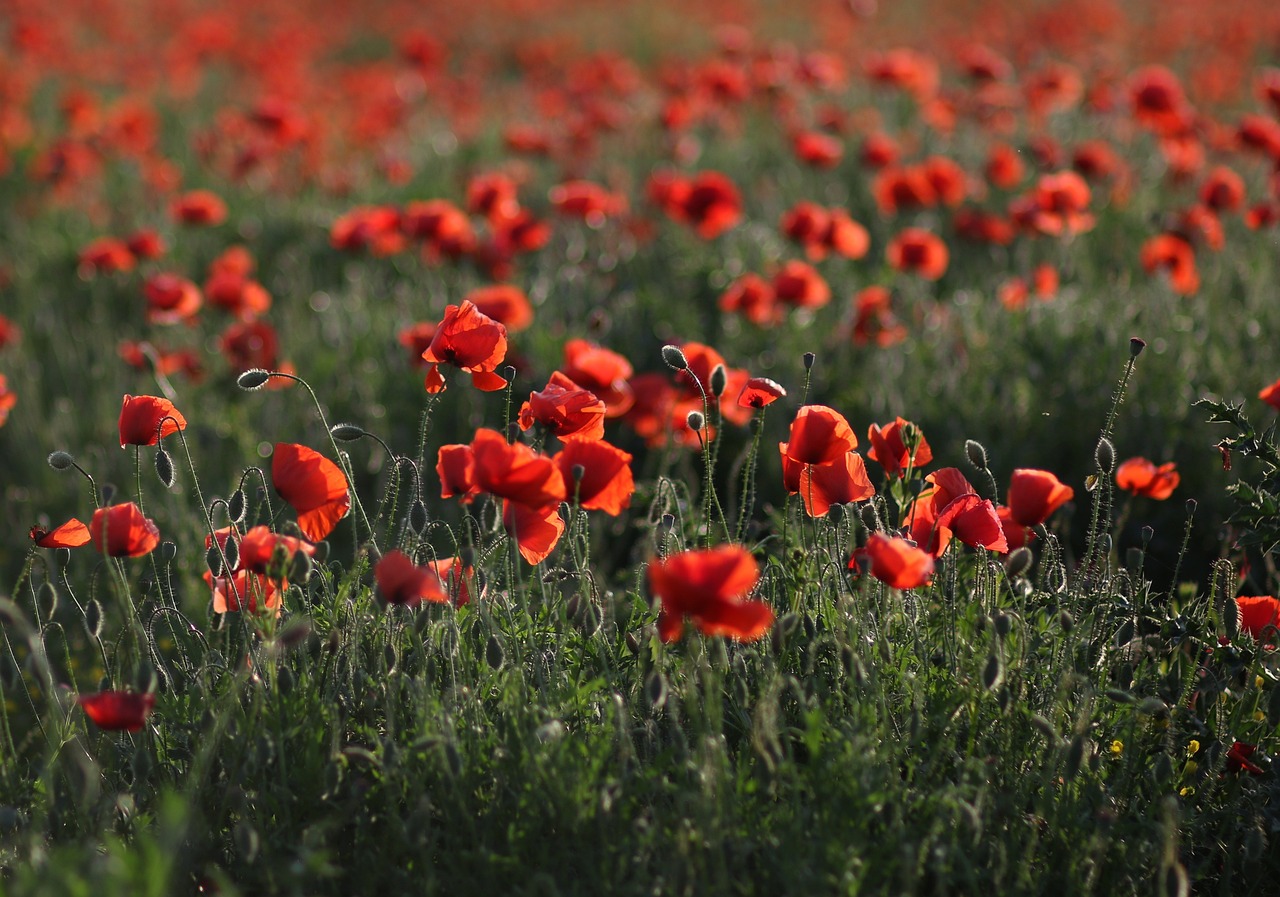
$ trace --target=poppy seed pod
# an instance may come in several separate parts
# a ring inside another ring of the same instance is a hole
[[[1146,341],[1140,338],[1134,337],[1130,339],[1130,352],[1131,358],[1137,358],[1146,346]]]
[[[688,369],[688,363],[685,355],[681,348],[674,345],[669,344],[663,346],[661,350],[663,360],[666,365],[676,371],[682,371]]]

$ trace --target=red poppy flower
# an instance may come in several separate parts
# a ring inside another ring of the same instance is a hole
[[[893,238],[886,249],[886,256],[891,266],[900,271],[917,274],[927,280],[937,280],[945,273],[949,260],[949,254],[945,243],[935,235],[920,228],[907,228]]]
[[[441,498],[448,498],[458,496],[463,503],[469,503],[480,491],[475,482],[475,460],[470,444],[450,444],[439,447],[436,470],[441,482]]]
[[[859,156],[860,163],[869,169],[881,169],[896,163],[901,154],[900,146],[894,139],[884,132],[875,131],[871,133],[864,139]]]
[[[84,523],[76,518],[72,518],[49,532],[34,526],[30,529],[29,536],[36,545],[43,548],[70,548],[82,546],[90,541],[91,537],[89,529]]]
[[[916,166],[907,167],[887,167],[880,171],[873,181],[871,189],[878,207],[883,215],[892,216],[900,211],[932,207],[937,203],[937,196],[934,188],[923,168]]]
[[[17,403],[17,395],[9,389],[6,376],[0,373],[0,427],[6,423],[10,411]]]
[[[464,300],[460,306],[449,305],[429,347],[421,356],[432,365],[426,379],[426,392],[437,393],[444,390],[444,382],[438,371],[438,365],[442,363],[452,364],[472,375],[473,384],[482,391],[494,391],[506,387],[506,381],[494,372],[506,357],[507,335],[505,326],[480,312],[473,303]]]
[[[1237,596],[1236,601],[1240,616],[1240,628],[1256,640],[1261,640],[1267,627],[1280,627],[1280,601],[1271,596]]]
[[[778,301],[800,308],[817,308],[825,305],[830,301],[831,291],[826,281],[812,266],[797,260],[790,260],[784,264],[773,279],[773,291]]]
[[[168,399],[151,396],[132,396],[125,394],[119,421],[119,431],[121,448],[127,445],[145,446],[157,444],[159,438],[165,438],[181,430],[185,430],[187,423],[183,416]]]
[[[576,435],[592,439],[601,439],[604,433],[605,404],[590,391],[583,388],[560,372],[555,371],[543,391],[531,393],[528,401],[523,404],[519,413],[519,423],[522,430],[527,430],[536,423],[541,423],[559,438]]]
[[[147,303],[147,321],[154,324],[173,324],[190,321],[201,307],[202,297],[199,288],[191,281],[171,273],[161,273],[148,278],[145,282],[143,290]]]
[[[1266,771],[1251,760],[1259,750],[1256,745],[1235,741],[1227,751],[1225,762],[1225,770],[1229,773],[1237,773],[1244,771],[1254,775],[1264,775]]]
[[[273,532],[266,525],[259,525],[248,530],[239,541],[238,569],[260,573],[267,573],[275,556],[279,555],[280,560],[286,565],[294,554],[300,551],[309,556],[314,555],[316,547],[300,539]]]
[[[178,197],[170,207],[173,219],[184,224],[213,226],[221,223],[227,218],[227,206],[220,197],[208,190],[193,190]]]
[[[903,476],[907,467],[918,469],[933,461],[932,451],[922,433],[915,425],[898,416],[895,421],[882,427],[876,424],[870,426],[868,436],[871,446],[868,452],[868,458],[881,464],[888,476]],[[906,432],[910,433],[915,444],[913,453],[907,446],[903,437]]]
[[[1152,65],[1139,70],[1131,77],[1129,87],[1134,117],[1142,124],[1158,132],[1168,132],[1182,126],[1190,114],[1182,87],[1176,75],[1164,66]]]
[[[681,181],[672,198],[677,219],[690,224],[703,239],[713,239],[737,224],[742,216],[742,202],[738,189],[726,175],[715,171],[705,171],[686,181]]]
[[[1217,212],[1237,211],[1243,204],[1245,199],[1245,187],[1243,179],[1232,169],[1221,165],[1211,169],[1201,186],[1199,194],[1201,204]]]
[[[1115,473],[1115,480],[1118,487],[1135,495],[1161,500],[1167,499],[1180,482],[1180,476],[1172,462],[1158,466],[1145,458],[1136,457],[1127,460],[1120,464]]]
[[[564,479],[555,463],[548,457],[535,453],[533,449],[520,443],[509,444],[499,432],[481,428],[476,433],[471,446],[474,459],[475,483],[478,490],[522,504],[530,508],[540,509],[565,500],[567,493]]]
[[[716,548],[682,552],[654,562],[649,567],[648,580],[650,590],[661,601],[657,630],[663,642],[673,642],[681,638],[684,618],[689,617],[697,628],[706,635],[725,635],[738,640],[751,641],[762,637],[774,623],[775,615],[766,602],[744,598],[755,586],[759,578],[759,565],[746,549],[737,545],[724,545]]]
[[[1034,531],[1017,523],[1013,518],[1010,508],[1004,505],[998,505],[996,510],[1009,550],[1012,551],[1027,544],[1035,538]]]
[[[1015,469],[1012,475],[1008,491],[1008,503],[1013,519],[1021,525],[1031,527],[1043,522],[1056,510],[1074,497],[1073,489],[1059,481],[1055,475],[1047,471],[1034,469]]]
[[[858,446],[856,437],[844,416],[828,406],[818,405],[807,405],[800,408],[790,427],[789,441],[779,445],[783,456],[798,464],[823,464],[838,460]]]
[[[600,510],[615,517],[628,506],[635,488],[631,467],[632,455],[602,440],[578,434],[564,438],[564,448],[552,458],[561,472],[569,500],[576,498],[582,508],[592,510]],[[581,469],[581,478],[575,481],[575,469]]]
[[[131,253],[138,259],[153,260],[162,257],[167,251],[167,247],[162,237],[155,231],[151,229],[146,229],[135,232],[126,239],[126,244]]]
[[[762,408],[768,405],[787,394],[785,389],[781,385],[770,379],[761,377],[752,377],[747,380],[738,396],[737,400],[738,406],[753,408]]]
[[[865,288],[853,296],[852,301],[855,316],[852,331],[853,342],[858,346],[873,341],[880,346],[887,346],[906,338],[906,328],[901,325],[892,311],[892,293],[883,286],[874,285]]]
[[[905,590],[927,585],[931,580],[934,569],[934,559],[929,553],[914,546],[904,539],[873,532],[862,552],[870,563],[869,574],[893,588]]]
[[[1124,165],[1116,151],[1107,143],[1101,140],[1091,140],[1082,143],[1076,147],[1072,154],[1071,165],[1073,169],[1089,180],[1101,180],[1118,176],[1124,171]]]
[[[90,538],[99,553],[112,557],[138,557],[148,554],[160,544],[160,534],[154,522],[144,516],[137,504],[131,502],[97,509],[90,522]]]
[[[100,728],[111,731],[126,731],[135,732],[141,730],[147,718],[153,710],[156,700],[155,693],[142,694],[119,691],[105,691],[95,694],[78,696],[77,702],[93,722]]]
[[[229,576],[225,574],[216,578],[207,570],[202,576],[211,590],[213,612],[219,614],[244,611],[253,614],[274,610],[277,616],[282,610],[282,591],[267,575],[240,568]]]
[[[866,228],[840,209],[831,209],[828,225],[821,238],[821,247],[845,258],[855,260],[864,257],[870,249],[870,237]],[[807,250],[811,258],[820,259],[822,254],[814,255],[815,244],[810,243]]]
[[[298,444],[276,443],[272,458],[272,477],[276,492],[295,509],[299,528],[307,538],[316,541],[323,540],[349,511],[351,502],[346,477],[336,464],[314,450]]]
[[[929,183],[938,202],[948,207],[956,207],[964,201],[968,191],[967,177],[962,167],[954,160],[944,156],[929,156],[922,164],[923,174]]]
[[[371,209],[366,212],[366,218],[360,223],[368,233],[360,239],[373,250],[375,255],[384,255],[399,251],[402,246],[397,246],[397,239],[401,234],[424,241],[424,254],[429,262],[438,262],[441,258],[458,259],[474,251],[477,241],[472,225],[466,214],[451,202],[437,199],[409,203],[402,213],[386,210]]]
[[[1280,411],[1280,380],[1277,381],[1259,392],[1258,397],[1265,402]],[[0,378],[0,383],[2,383],[2,378]]]
[[[635,400],[628,381],[634,374],[632,366],[622,355],[582,339],[571,339],[564,344],[564,363],[561,370],[569,379],[589,390],[605,403],[605,418],[614,418],[623,415]]]
[[[1005,555],[1009,550],[1003,527],[992,501],[980,499],[976,494],[967,494],[954,499],[937,513],[935,527],[949,531],[961,542],[972,547],[981,547]]]
[[[505,531],[516,540],[518,550],[522,558],[531,565],[539,564],[550,555],[564,531],[565,524],[559,513],[559,503],[536,507],[504,498],[503,505],[503,523]]]
[[[21,336],[21,329],[9,319],[0,314],[0,349],[3,349],[18,342]]]
[[[1066,170],[1041,176],[1033,193],[1027,215],[1028,224],[1039,233],[1050,235],[1066,235],[1086,232],[1094,226],[1095,220],[1093,215],[1087,212],[1091,199],[1091,191],[1086,181],[1075,171]]]
[[[782,322],[784,315],[783,307],[779,303],[773,285],[754,273],[748,273],[734,280],[718,300],[718,307],[723,311],[729,313],[741,313],[752,323],[758,326],[765,326]]]
[[[476,174],[467,184],[466,197],[467,208],[470,212],[483,216],[491,222],[501,222],[513,218],[520,208],[518,199],[516,182],[508,175],[498,172]]]
[[[1182,237],[1171,233],[1163,233],[1150,238],[1141,246],[1140,259],[1143,267],[1149,274],[1159,270],[1167,273],[1170,285],[1177,293],[1184,295],[1195,293],[1199,288],[1200,280],[1195,261],[1194,251],[1190,243]]]
[[[136,258],[123,241],[110,237],[95,239],[79,252],[79,265],[81,269],[99,273],[127,272],[133,269],[136,263]]]
[[[591,227],[601,227],[607,219],[626,213],[628,205],[625,196],[614,193],[595,183],[583,180],[572,180],[552,187],[548,196],[552,205],[560,214],[581,219]]]
[[[781,444],[784,486],[789,493],[801,495],[807,514],[812,517],[826,516],[833,504],[847,504],[868,499],[876,493],[868,478],[863,457],[851,451],[829,462],[820,464],[802,464],[787,456],[785,444]]]
[[[205,300],[212,306],[221,308],[244,320],[251,320],[269,310],[272,302],[270,295],[262,285],[243,274],[227,271],[214,271],[204,285],[203,290]]]
[[[468,293],[463,300],[472,302],[479,312],[505,326],[509,334],[527,329],[533,321],[534,317],[533,307],[523,290],[508,284],[498,284],[476,288]]]
[[[793,137],[793,149],[796,156],[801,162],[816,168],[834,168],[843,156],[844,148],[843,143],[837,138],[819,131],[801,131]]]
[[[797,203],[782,216],[779,228],[786,237],[801,244],[820,244],[830,222],[830,212],[814,202],[802,201]]]
[[[374,567],[374,574],[379,597],[388,604],[413,606],[425,601],[436,603],[448,603],[450,599],[447,587],[435,567],[429,566],[423,567],[415,565],[411,559],[400,550],[394,549],[382,556]]]
[[[984,171],[987,179],[992,186],[1002,189],[1012,189],[1021,183],[1025,174],[1025,166],[1017,151],[1007,144],[997,142],[989,151]]]

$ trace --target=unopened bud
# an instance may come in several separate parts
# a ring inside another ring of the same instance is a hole
[[[256,390],[261,388],[267,383],[270,378],[270,373],[264,370],[255,368],[246,371],[240,374],[237,378],[237,386],[242,389],[248,391]]]
[[[811,370],[816,360],[816,354],[812,352],[806,352],[803,357],[803,363],[806,371]]]
[[[1110,474],[1114,468],[1115,460],[1115,451],[1114,446],[1108,438],[1102,437],[1097,444],[1095,451],[1095,460],[1098,466],[1099,470],[1106,474]]]
[[[1025,546],[1021,546],[1011,551],[1005,562],[1005,567],[1007,575],[1012,578],[1024,575],[1030,567],[1033,559],[1032,551]]]
[[[336,441],[345,442],[349,442],[357,440],[366,435],[366,431],[357,425],[346,423],[339,423],[330,428],[330,434]]]
[[[688,363],[685,355],[681,348],[675,345],[669,344],[663,346],[661,352],[665,364],[674,370],[681,371],[688,369]]]
[[[155,456],[155,467],[158,478],[166,488],[172,488],[175,481],[175,472],[173,463],[171,457],[167,451],[163,449],[159,449]]]
[[[727,373],[724,364],[717,364],[710,374],[709,381],[710,391],[712,395],[718,398],[722,396],[727,386]]]
[[[1133,336],[1130,340],[1130,357],[1136,359],[1141,353],[1146,346],[1145,340]]]
[[[987,470],[988,462],[988,457],[984,446],[975,440],[970,439],[965,441],[965,451],[969,461],[974,467],[980,470]]]
[[[689,429],[695,431],[701,431],[705,425],[705,417],[702,412],[694,410],[688,413],[686,420]]]
[[[54,451],[47,457],[47,462],[51,468],[60,471],[66,470],[72,467],[75,463],[72,455],[64,451]]]

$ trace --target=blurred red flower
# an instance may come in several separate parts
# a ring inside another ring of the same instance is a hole
[[[927,280],[937,280],[945,273],[949,260],[949,254],[945,244],[938,236],[919,228],[907,228],[896,235],[889,244],[886,250],[886,256],[889,262],[895,269],[910,273],[914,273]]]
[[[1150,238],[1141,246],[1140,259],[1143,268],[1150,274],[1158,270],[1165,272],[1174,291],[1185,296],[1194,293],[1199,289],[1200,279],[1196,266],[1194,251],[1190,243],[1182,237],[1171,233],[1163,233]]]
[[[79,265],[81,269],[96,273],[105,273],[126,272],[132,270],[136,263],[135,257],[123,240],[110,237],[104,237],[95,240],[84,247],[79,254]]]
[[[534,320],[534,311],[526,294],[518,287],[507,284],[495,284],[474,289],[467,293],[463,300],[473,303],[479,312],[505,326],[509,333],[518,332],[528,328]]]
[[[314,450],[298,444],[275,443],[272,459],[272,478],[276,491],[295,509],[299,528],[308,539],[315,541],[323,540],[349,511],[351,503],[347,479],[338,465]]]
[[[1120,464],[1115,473],[1115,482],[1118,487],[1135,495],[1160,500],[1167,499],[1180,482],[1180,476],[1172,462],[1158,466],[1144,457],[1135,457],[1127,460]]]
[[[3,426],[7,421],[8,415],[10,411],[17,403],[17,395],[8,387],[6,375],[0,374],[0,426]]]
[[[681,637],[685,617],[689,617],[701,633],[712,636],[722,635],[749,642],[763,636],[773,624],[775,616],[768,604],[762,601],[745,599],[759,580],[759,565],[746,549],[737,545],[724,545],[716,548],[683,552],[652,562],[648,574],[649,589],[662,603],[657,626],[660,637],[664,642],[674,642]]]
[[[227,218],[227,208],[222,199],[210,191],[201,189],[190,191],[178,197],[171,205],[170,212],[174,220],[184,224],[213,226],[221,223]]]
[[[142,694],[119,691],[106,691],[95,694],[78,696],[77,702],[84,710],[87,716],[100,728],[110,731],[124,731],[135,732],[141,730],[147,718],[153,710],[156,700],[155,693]]]
[[[628,381],[634,374],[632,366],[626,358],[613,351],[582,339],[567,340],[564,346],[565,363],[560,369],[569,379],[594,393],[606,405],[605,418],[614,418],[623,415],[635,400]]]
[[[147,321],[154,324],[173,324],[190,321],[202,306],[202,296],[198,287],[191,281],[172,273],[161,273],[148,278],[145,282],[143,290],[147,303]]]
[[[138,557],[148,554],[160,544],[160,534],[154,522],[147,518],[136,504],[131,502],[96,509],[90,524],[90,538],[99,553],[112,557]]]
[[[1278,380],[1258,393],[1258,397],[1274,408],[1280,411],[1280,380]],[[3,378],[0,376],[0,389],[2,389],[3,382]]]
[[[425,601],[436,603],[449,603],[449,590],[434,566],[416,566],[410,558],[398,549],[393,549],[382,556],[375,565],[374,572],[378,596],[388,604],[413,606]]]
[[[893,588],[904,590],[920,587],[930,582],[934,569],[934,558],[927,552],[916,547],[906,540],[898,537],[888,536],[878,532],[871,534],[862,553],[870,563],[869,574]]]

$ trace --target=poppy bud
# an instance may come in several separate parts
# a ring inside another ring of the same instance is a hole
[[[510,384],[514,379],[517,373],[517,370],[515,366],[509,364],[503,367],[503,378]]]
[[[1115,451],[1114,446],[1108,438],[1102,437],[1099,441],[1095,449],[1095,461],[1102,472],[1106,474],[1110,474],[1114,468],[1115,460]]]
[[[816,353],[810,352],[806,352],[803,357],[803,363],[806,371],[810,371],[812,368],[816,360]]]
[[[501,668],[505,661],[505,653],[502,644],[496,635],[491,635],[487,643],[486,650],[486,661],[491,668],[496,670]]]
[[[878,523],[875,508],[869,503],[862,507],[860,514],[863,525],[869,531],[875,532],[878,527]]]
[[[270,378],[270,373],[264,370],[255,368],[243,372],[237,378],[237,386],[242,389],[248,391],[253,391],[261,388],[267,383]]]
[[[682,371],[688,369],[688,363],[684,353],[678,346],[668,344],[663,346],[661,351],[664,362],[669,367],[677,371]]]
[[[176,543],[169,541],[165,541],[161,543],[160,552],[162,560],[167,563],[173,561],[176,557],[178,549]]]
[[[298,551],[293,554],[288,565],[288,579],[303,584],[309,581],[312,570],[312,562],[310,556],[303,551]]]
[[[227,503],[227,514],[230,521],[234,523],[240,522],[244,517],[246,509],[246,498],[243,489],[237,489],[231,496]]]
[[[238,568],[239,556],[239,545],[235,540],[228,538],[223,546],[223,554],[229,567],[233,569]]]
[[[1010,577],[1018,577],[1024,575],[1030,567],[1033,559],[1032,552],[1024,545],[1011,552],[1005,562],[1006,573]]]
[[[727,386],[727,373],[724,364],[717,364],[710,374],[709,381],[710,390],[712,395],[718,398],[722,396]]]
[[[64,451],[54,451],[47,457],[47,462],[51,468],[60,471],[66,470],[72,467],[75,463],[72,455]]]
[[[84,615],[85,627],[90,636],[96,640],[99,636],[102,628],[103,620],[102,606],[97,599],[90,599],[85,606]]]
[[[340,423],[330,428],[330,434],[336,441],[345,442],[355,441],[366,435],[366,431],[354,424]]]
[[[421,533],[426,529],[428,522],[428,516],[425,504],[421,499],[416,499],[410,509],[409,520],[410,527],[416,533]]]
[[[1126,552],[1126,566],[1130,569],[1136,571],[1140,571],[1143,565],[1144,555],[1143,550],[1135,546],[1130,546]]]
[[[688,413],[686,420],[689,429],[698,432],[702,430],[705,425],[705,417],[703,413],[695,410]]]
[[[172,488],[175,480],[175,471],[171,457],[168,452],[163,449],[159,449],[155,456],[155,468],[159,479],[166,488]]]
[[[1130,357],[1136,359],[1142,352],[1146,345],[1146,341],[1136,337],[1130,338]]]
[[[970,439],[965,441],[965,451],[969,461],[974,467],[980,470],[987,470],[988,462],[988,457],[984,446],[974,440]]]
[[[215,545],[209,548],[206,553],[206,563],[213,577],[217,578],[221,576],[223,570],[222,555],[218,550],[217,546]]]

